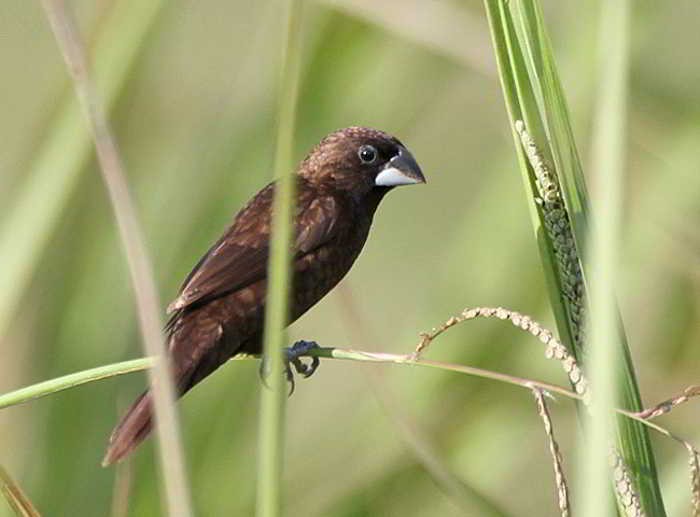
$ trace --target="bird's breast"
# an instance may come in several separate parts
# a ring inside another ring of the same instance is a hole
[[[369,225],[357,225],[343,232],[329,243],[308,254],[295,263],[293,286],[291,300],[291,321],[297,319],[335,287],[349,271],[362,250],[367,237]]]

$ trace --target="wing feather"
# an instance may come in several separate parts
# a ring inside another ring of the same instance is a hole
[[[178,296],[168,307],[169,313],[211,300],[246,287],[266,277],[269,254],[269,244],[274,184],[270,184],[258,193],[245,208],[241,210],[223,236],[202,258],[185,280]],[[293,260],[298,260],[326,243],[333,238],[337,225],[339,207],[337,202],[332,196],[322,195],[306,183],[300,183],[298,190],[298,203],[295,216],[295,240],[293,246]]]

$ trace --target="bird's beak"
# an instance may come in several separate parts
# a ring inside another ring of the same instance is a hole
[[[425,183],[426,181],[419,166],[409,151],[405,148],[401,147],[397,155],[390,159],[378,174],[375,179],[375,185],[389,187],[412,184]]]

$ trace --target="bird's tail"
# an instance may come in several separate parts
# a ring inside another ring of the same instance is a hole
[[[110,438],[108,448],[102,463],[103,466],[108,466],[121,460],[138,446],[151,433],[153,416],[152,409],[152,395],[150,391],[146,391],[134,402],[120,422],[114,430]]]
[[[216,346],[217,340],[221,338],[221,333],[217,328],[212,336],[202,335],[196,320],[184,328],[195,335],[181,334],[179,344],[195,342],[195,338],[199,338],[200,343],[207,343],[206,347],[215,353],[203,354],[194,361],[185,361],[182,356],[188,359],[187,355],[188,351],[179,350],[178,343],[170,343],[170,350],[174,365],[173,380],[177,398],[181,397],[193,387],[215,370],[235,353],[236,349],[228,349]],[[153,428],[154,422],[154,406],[152,390],[148,390],[141,395],[131,406],[115,428],[110,438],[106,454],[102,462],[103,466],[108,466],[121,460],[130,453],[149,436]]]

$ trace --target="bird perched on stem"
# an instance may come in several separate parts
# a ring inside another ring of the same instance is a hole
[[[292,257],[292,276],[289,323],[295,321],[326,294],[345,276],[360,253],[367,238],[376,208],[386,193],[396,186],[423,183],[425,179],[413,156],[399,140],[381,131],[363,127],[349,127],[331,133],[313,148],[297,169],[297,190]],[[168,307],[170,318],[166,327],[169,354],[177,393],[181,396],[237,353],[261,354],[273,199],[275,188],[274,181],[258,192],[236,216],[232,224],[200,260],[184,281],[178,296]],[[138,446],[150,433],[153,423],[152,394],[147,390],[134,403],[113,431],[103,464],[108,465],[121,460]],[[302,343],[301,350],[293,348],[287,358],[299,365],[295,355],[309,349]]]

